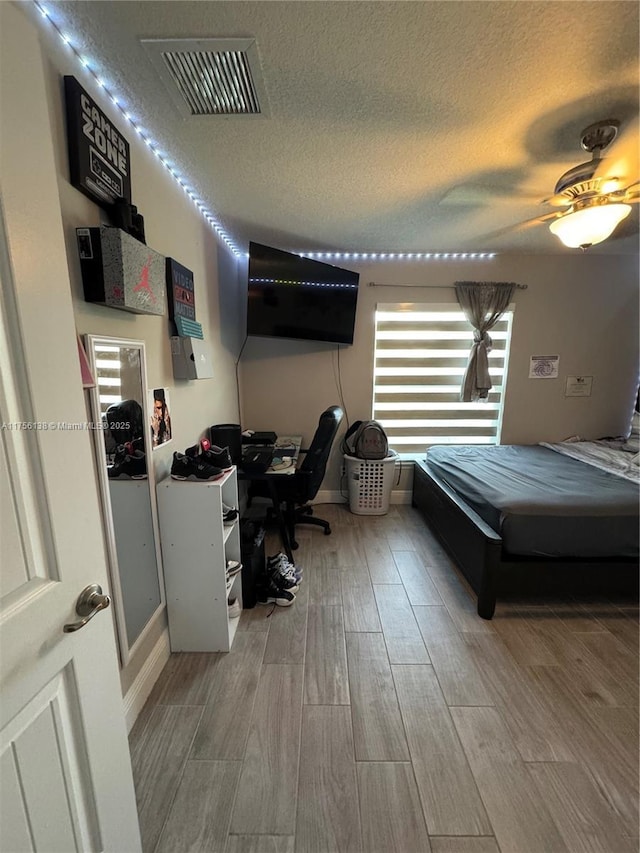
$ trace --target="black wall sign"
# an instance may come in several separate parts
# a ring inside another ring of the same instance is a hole
[[[120,196],[131,202],[130,159],[130,148],[127,141],[73,76],[64,76],[67,122],[67,127],[71,184],[104,207],[109,206]]]

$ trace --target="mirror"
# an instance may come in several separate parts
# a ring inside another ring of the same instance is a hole
[[[103,427],[94,429],[96,457],[103,509],[104,524],[110,568],[111,585],[122,666],[126,665],[149,626],[164,604],[164,596],[155,494],[154,469],[151,456],[146,370],[144,342],[85,335],[85,347],[96,385],[91,391],[92,420]]]

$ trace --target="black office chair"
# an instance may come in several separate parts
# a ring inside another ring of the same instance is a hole
[[[310,447],[306,450],[302,449],[300,454],[305,454],[304,459],[294,475],[278,478],[277,486],[280,502],[285,504],[285,516],[291,546],[294,550],[299,546],[295,539],[295,525],[300,524],[311,524],[323,528],[325,536],[331,533],[330,523],[313,515],[312,507],[307,504],[316,496],[324,477],[331,448],[344,414],[339,406],[331,406],[322,413]]]

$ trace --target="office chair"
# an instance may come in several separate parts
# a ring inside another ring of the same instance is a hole
[[[285,517],[291,546],[294,550],[299,546],[295,539],[295,525],[300,524],[310,524],[322,527],[326,536],[331,533],[330,523],[313,515],[312,507],[307,504],[316,496],[323,480],[331,448],[344,414],[339,406],[331,406],[322,413],[310,447],[306,450],[302,449],[300,454],[305,454],[302,463],[293,475],[279,478],[277,482],[278,493],[281,503],[285,503]]]

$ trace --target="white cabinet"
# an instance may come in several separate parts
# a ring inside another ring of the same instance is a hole
[[[225,580],[227,560],[240,561],[239,517],[229,527],[223,524],[222,504],[238,508],[238,494],[235,467],[218,480],[209,482],[184,481],[167,478],[158,484],[157,492],[171,650],[175,652],[197,651],[202,652],[229,651],[240,618],[229,618],[227,601],[230,595],[242,603],[241,573],[237,573],[230,581]]]

